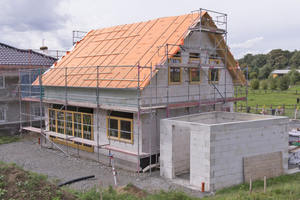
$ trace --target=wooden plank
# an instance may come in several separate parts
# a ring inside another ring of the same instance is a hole
[[[110,150],[119,152],[135,156],[138,156],[138,152],[130,150],[123,148],[110,145],[106,145],[105,147],[104,145],[104,148]],[[140,152],[140,157],[146,156],[150,155],[148,153]]]
[[[283,164],[283,158],[282,153],[283,152],[279,151],[277,152],[269,153],[252,156],[244,157],[243,160],[244,174],[244,178],[245,182],[249,182],[251,177],[253,181],[258,180],[262,180],[265,175],[267,178],[275,177],[283,174],[284,173]]]

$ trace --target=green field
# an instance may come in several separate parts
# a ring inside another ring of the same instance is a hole
[[[272,107],[272,109],[276,109],[279,106],[285,106],[286,112],[285,110],[285,115],[291,117],[295,116],[294,115],[295,106],[299,106],[300,108],[300,103],[297,104],[297,98],[300,98],[300,86],[298,85],[291,88],[286,91],[273,90],[252,90],[249,86],[248,89],[248,97],[247,106],[250,107],[251,113],[260,113],[258,112],[262,110],[263,105],[265,105],[265,109],[268,109],[268,112],[271,113],[270,107]],[[246,101],[238,101],[237,104],[237,112],[246,112]],[[238,93],[237,97],[242,97],[246,96],[246,94],[245,87],[238,87],[237,89]],[[241,104],[242,106],[242,111],[241,108]],[[256,111],[256,107],[258,108]],[[300,110],[299,113],[300,115]]]

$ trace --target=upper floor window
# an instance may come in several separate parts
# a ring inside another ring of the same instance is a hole
[[[0,76],[0,89],[3,88],[5,88],[5,81],[4,76]]]
[[[220,79],[220,69],[212,68],[213,69],[209,69],[209,82],[210,84],[215,83],[213,84],[218,84]],[[220,64],[220,60],[216,59],[210,59],[210,64]]]
[[[190,84],[201,84],[201,82],[202,70],[199,71],[199,68],[190,68],[189,71]],[[194,63],[198,64],[199,63],[199,59],[197,55],[192,56],[190,55],[189,61],[190,63]]]
[[[169,67],[169,84],[172,85],[177,85],[181,84],[182,80],[181,68],[179,67]],[[173,57],[169,59],[169,63],[178,63],[178,64],[182,62],[181,57]]]

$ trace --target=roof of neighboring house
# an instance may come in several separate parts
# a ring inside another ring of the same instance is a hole
[[[53,65],[56,61],[58,59],[48,56],[44,56],[43,54],[30,50],[24,50],[20,49],[1,43],[0,44],[0,53],[1,57],[0,61],[0,65],[4,65],[23,66],[30,66],[28,65],[35,66],[49,66]]]
[[[291,70],[275,70],[270,73],[272,74],[286,74]],[[299,72],[300,74],[300,70],[296,70]]]
[[[42,81],[43,85],[54,86],[65,86],[65,78],[67,73],[67,86],[80,87],[97,87],[97,66],[101,66],[98,70],[98,86],[102,88],[134,88],[138,87],[138,80],[140,80],[139,86],[144,88],[149,82],[151,72],[149,68],[138,68],[137,66],[152,66],[152,72],[156,72],[155,65],[164,63],[166,60],[166,49],[157,47],[169,44],[174,44],[175,46],[170,45],[168,49],[168,54],[174,54],[180,49],[178,45],[183,45],[185,37],[188,35],[190,26],[195,25],[200,19],[199,13],[178,16],[161,18],[144,22],[123,25],[95,30],[90,31],[79,43],[77,43],[73,50],[60,60],[55,67],[44,74]],[[231,53],[229,53],[230,59],[235,66],[230,66],[232,70],[237,65]],[[202,16],[210,17],[207,13],[203,11]],[[138,77],[138,71],[140,69],[140,79]]]

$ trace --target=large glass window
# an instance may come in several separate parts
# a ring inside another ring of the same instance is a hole
[[[172,85],[181,84],[181,68],[179,67],[169,67],[169,84],[174,84]],[[181,63],[181,57],[173,57],[169,59],[169,63],[174,63],[178,64]]]
[[[93,140],[93,119],[92,114],[73,111],[68,111],[56,109],[51,109],[50,107],[49,112],[49,125],[50,131],[51,131],[63,134],[67,134],[67,135],[81,138],[89,140]],[[91,145],[87,145],[79,142],[68,141],[69,145],[76,148],[79,144],[79,148],[85,150],[93,152],[92,151],[92,147]],[[62,144],[65,144],[65,140],[59,139],[53,136],[51,138],[56,140],[54,141]]]
[[[107,133],[107,137],[111,139],[125,142],[132,143],[133,141],[133,136],[132,132],[133,128],[133,121],[132,117],[133,115],[129,113],[113,112],[115,113],[111,116],[107,116],[107,129],[108,127]]]

